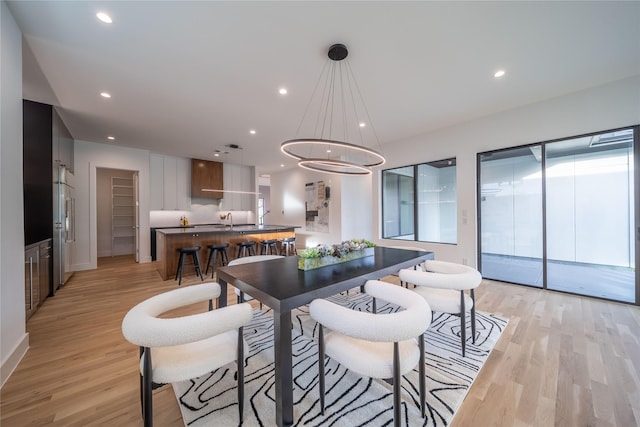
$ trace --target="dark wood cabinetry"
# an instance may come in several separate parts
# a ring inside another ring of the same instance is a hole
[[[201,191],[204,189],[223,189],[223,163],[197,159],[192,159],[191,178],[191,198],[197,198],[220,199],[224,197],[222,192]]]
[[[51,238],[53,231],[53,184],[58,178],[58,166],[64,166],[73,172],[73,138],[53,106],[23,99],[23,160],[24,222],[25,244],[28,245]]]
[[[24,229],[25,245],[29,245],[52,237],[53,229],[53,190],[52,167],[52,128],[53,110],[51,105],[24,100],[23,105],[23,164],[24,216]]]

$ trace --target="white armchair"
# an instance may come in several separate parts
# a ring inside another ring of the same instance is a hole
[[[238,367],[238,399],[240,424],[243,419],[244,385],[244,356],[248,351],[248,346],[243,337],[243,327],[252,320],[252,307],[248,304],[240,304],[213,310],[213,302],[220,294],[220,285],[213,282],[189,286],[157,295],[138,304],[127,313],[122,322],[122,331],[125,338],[130,342],[140,347],[140,394],[143,417],[145,426],[153,426],[152,390],[165,384],[197,378],[222,366],[235,361]],[[158,318],[163,313],[177,308],[209,300],[209,311],[189,316],[173,318]]]
[[[352,371],[361,375],[382,379],[393,378],[394,404],[394,425],[399,426],[401,421],[400,388],[401,376],[411,371],[418,363],[420,376],[419,384],[422,416],[425,417],[425,374],[424,333],[431,323],[431,310],[424,299],[416,298],[414,293],[399,286],[375,280],[368,280],[365,285],[365,292],[375,298],[379,298],[402,307],[404,310],[387,314],[378,314],[356,311],[322,299],[314,300],[310,305],[310,315],[319,325],[319,381],[321,410],[323,414],[325,405],[324,356],[325,354]],[[332,330],[325,336],[323,326]]]
[[[471,317],[472,340],[475,344],[476,332],[475,305],[475,290],[480,284],[482,280],[481,274],[474,268],[464,265],[442,261],[428,260],[423,263],[423,271],[410,269],[404,269],[399,272],[400,280],[417,286],[413,291],[420,295],[426,300],[433,311],[448,313],[460,316],[462,356],[465,357],[466,343],[466,312],[470,311]],[[468,289],[470,295],[465,294]]]

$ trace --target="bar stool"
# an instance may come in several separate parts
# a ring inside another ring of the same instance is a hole
[[[238,242],[237,245],[238,251],[237,249],[237,254],[236,258],[240,258],[249,255],[256,255],[255,247],[257,242],[253,241],[244,241],[242,242]]]
[[[289,237],[287,238],[282,238],[280,242],[281,242],[281,253],[286,256],[293,255],[297,255],[296,245],[295,241],[295,237]]]
[[[176,274],[175,280],[179,278],[179,285],[181,284],[184,262],[186,255],[192,255],[193,265],[196,272],[200,277],[201,280],[204,280],[200,267],[199,252],[201,248],[200,246],[193,246],[195,247],[181,248],[177,248],[176,251],[180,254]]]
[[[261,240],[260,243],[260,254],[263,255],[270,255],[276,254],[274,255],[279,255],[279,252],[277,244],[277,239],[270,239],[266,240]]]
[[[217,261],[217,256],[220,252],[220,261],[222,266],[226,266],[229,262],[227,250],[229,243],[223,243],[219,244],[215,244],[209,245],[207,247],[209,250],[205,273],[207,276],[209,267],[211,266],[212,270],[211,278],[213,278]]]

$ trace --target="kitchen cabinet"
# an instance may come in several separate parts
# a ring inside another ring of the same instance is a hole
[[[224,164],[224,181],[226,184],[221,209],[227,211],[227,210],[248,211],[254,211],[256,203],[256,194],[247,194],[242,192],[255,192],[253,168],[245,166],[230,164]]]
[[[74,173],[74,141],[70,133],[54,107],[52,109],[52,152],[53,162],[58,166],[65,166],[70,172]]]
[[[42,303],[48,296],[52,294],[52,239],[47,239],[39,244],[39,290],[40,288],[39,302]]]
[[[197,159],[191,159],[191,198],[219,199],[223,197],[223,193],[217,192],[203,191],[203,189],[226,189],[224,186],[223,163]]]
[[[150,210],[188,210],[190,207],[189,187],[190,181],[190,164],[189,159],[150,154]]]
[[[40,287],[39,282],[40,278],[39,263],[39,243],[28,245],[25,249],[25,310],[26,320],[28,320],[37,310],[40,300]]]
[[[23,200],[24,234],[25,244],[29,245],[52,237],[53,211],[53,183],[57,178],[57,167],[55,178],[52,169],[52,120],[56,115],[51,105],[23,100]]]

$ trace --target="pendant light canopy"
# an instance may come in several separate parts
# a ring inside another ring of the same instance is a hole
[[[321,73],[311,98],[296,132],[296,138],[281,143],[281,152],[298,160],[298,166],[311,170],[342,175],[364,175],[371,174],[371,168],[384,164],[385,158],[380,152],[364,145],[365,133],[371,135],[379,147],[380,145],[367,109],[352,71],[347,60],[348,50],[344,44],[334,44],[329,49],[327,62]],[[317,110],[316,121],[307,118],[311,110]],[[308,132],[314,137],[297,138],[301,131]],[[322,91],[318,90],[322,82]]]

